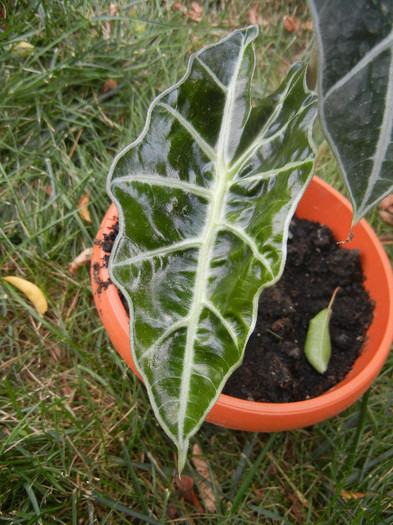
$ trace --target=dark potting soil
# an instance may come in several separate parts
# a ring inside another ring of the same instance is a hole
[[[366,331],[372,321],[374,305],[363,285],[364,277],[360,263],[359,251],[338,246],[329,228],[308,220],[302,220],[295,217],[291,222],[286,266],[282,277],[275,285],[264,290],[261,295],[256,327],[247,344],[243,363],[228,380],[223,392],[234,397],[262,402],[291,402],[312,398],[320,395],[342,380],[350,370],[366,341]],[[330,326],[330,334],[332,345],[332,355],[327,371],[323,374],[318,373],[308,362],[304,354],[304,346],[309,322],[316,314],[327,306],[336,287],[340,287],[334,302]],[[117,225],[110,234],[105,236],[101,244],[108,254],[102,264],[107,264],[112,245],[117,233]],[[107,287],[109,283],[99,282],[100,287]]]

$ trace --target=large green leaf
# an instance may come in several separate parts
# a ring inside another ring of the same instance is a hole
[[[309,0],[319,52],[319,113],[324,132],[335,156],[351,196],[354,209],[354,222],[358,221],[372,207],[393,190],[393,150],[392,137],[393,115],[393,2],[384,0]]]
[[[144,380],[157,419],[178,447],[180,471],[184,464],[189,439],[197,430],[219,395],[229,375],[240,365],[246,342],[255,324],[258,298],[262,288],[276,281],[283,269],[289,223],[301,195],[312,175],[314,152],[311,139],[311,130],[316,110],[315,96],[306,90],[304,79],[305,67],[299,63],[292,67],[280,88],[256,107],[251,108],[250,91],[255,60],[252,43],[257,35],[257,27],[251,26],[232,33],[217,44],[208,46],[192,56],[185,77],[154,100],[149,110],[146,127],[140,137],[116,157],[108,179],[108,191],[119,210],[120,230],[110,264],[110,276],[126,296],[129,304],[131,347],[135,363]]]

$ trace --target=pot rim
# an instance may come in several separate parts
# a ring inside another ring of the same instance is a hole
[[[285,430],[307,426],[328,418],[347,408],[366,391],[380,371],[388,355],[393,338],[393,274],[388,256],[370,225],[363,218],[353,229],[354,239],[350,244],[350,249],[362,247],[361,263],[371,269],[371,263],[376,270],[366,275],[365,286],[372,284],[370,294],[376,303],[374,320],[367,332],[369,338],[362,353],[345,379],[328,391],[315,398],[287,403],[272,403],[243,400],[222,393],[205,420],[231,428],[239,429],[267,431]],[[141,380],[132,360],[128,336],[129,318],[122,304],[116,287],[112,285],[98,293],[94,263],[100,260],[104,252],[99,245],[95,244],[92,263],[92,283],[95,301],[101,318],[117,351]],[[305,210],[303,204],[308,199],[316,202],[315,196],[321,194],[322,200],[333,199],[335,205],[324,211],[324,219],[337,239],[345,239],[351,227],[352,209],[348,200],[328,184],[315,175],[298,206],[297,212],[298,216],[314,220],[322,212],[316,204]],[[117,211],[113,202],[105,215],[97,237],[103,234],[104,228],[108,229],[108,224],[117,220]],[[116,312],[117,319],[115,325],[109,326],[104,309],[107,307]],[[337,214],[336,206],[345,216],[344,220],[340,219],[339,224],[334,227],[328,222]],[[380,337],[381,328],[384,332],[376,350],[370,350],[370,339]],[[100,268],[100,278],[105,281],[109,276],[107,268]],[[243,418],[243,422],[232,421],[233,416]],[[127,338],[127,348],[121,340],[122,336]],[[373,280],[377,280],[379,284],[375,285]],[[373,255],[367,255],[370,249]],[[324,416],[320,415],[320,411],[324,411]],[[383,298],[386,302],[381,305]],[[287,417],[290,421],[284,422]]]

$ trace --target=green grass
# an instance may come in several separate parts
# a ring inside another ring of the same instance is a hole
[[[99,320],[92,297],[87,266],[72,276],[67,267],[77,254],[91,245],[109,201],[105,193],[105,178],[113,156],[141,132],[150,99],[183,75],[189,53],[247,23],[254,2],[225,2],[201,1],[203,20],[194,22],[170,1],[118,1],[119,14],[111,17],[109,1],[0,1],[0,12],[7,17],[0,21],[0,79],[1,275],[18,275],[37,283],[48,298],[49,310],[42,319],[22,294],[4,282],[0,286],[1,327],[0,396],[0,523],[25,524],[60,524],[197,523],[370,524],[393,523],[392,360],[391,356],[370,393],[343,414],[311,428],[269,435],[230,431],[205,423],[193,442],[201,446],[210,469],[217,479],[215,513],[200,513],[175,492],[173,480],[176,470],[175,450],[154,419],[144,391],[112,347]],[[277,86],[287,66],[309,46],[311,35],[304,30],[298,35],[286,33],[282,23],[283,14],[295,14],[303,21],[309,20],[303,1],[283,3],[271,0],[261,3],[260,12],[266,23],[257,44],[256,97]],[[328,153],[320,159],[319,174],[339,186],[335,165]],[[78,200],[90,191],[91,225],[79,217]],[[373,210],[368,217],[379,235],[392,233]],[[34,46],[22,56],[15,45],[24,41]],[[197,480],[199,476],[190,460],[184,472]],[[105,92],[105,81],[116,81],[115,88]]]

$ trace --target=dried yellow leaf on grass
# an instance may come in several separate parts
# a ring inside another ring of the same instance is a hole
[[[1,278],[11,284],[24,293],[33,304],[42,317],[48,309],[47,301],[43,293],[39,287],[33,283],[22,278],[14,276],[8,276]]]
[[[340,495],[346,499],[360,499],[365,497],[366,495],[365,493],[355,492],[349,492],[345,490],[342,490]]]
[[[21,57],[25,57],[28,56],[34,52],[34,45],[30,44],[31,43],[24,41],[22,41],[12,46],[11,51],[13,54]]]
[[[175,474],[174,479],[174,483],[176,492],[178,496],[182,498],[199,512],[203,511],[203,508],[194,489],[194,480],[189,476],[182,474],[181,478]]]
[[[79,210],[79,213],[82,219],[83,220],[88,223],[91,223],[92,221],[90,217],[88,206],[91,192],[90,190],[89,193],[82,196],[82,197],[79,202],[78,206]]]

